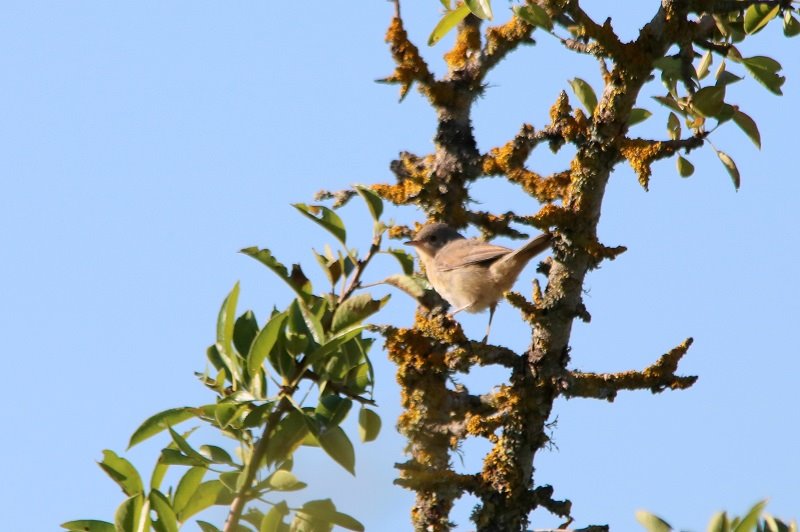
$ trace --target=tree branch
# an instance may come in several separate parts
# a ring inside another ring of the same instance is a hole
[[[560,394],[569,398],[577,397],[603,399],[612,402],[620,390],[649,390],[654,393],[658,393],[667,389],[685,389],[693,385],[697,381],[697,376],[680,376],[674,375],[680,360],[686,353],[693,342],[692,338],[688,338],[681,344],[660,357],[658,361],[641,371],[630,371],[608,374],[587,373],[576,371],[569,371],[561,379],[559,384]]]

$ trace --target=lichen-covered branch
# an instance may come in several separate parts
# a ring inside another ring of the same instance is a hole
[[[692,342],[690,338],[660,357],[658,361],[641,371],[628,371],[607,374],[599,373],[587,373],[573,370],[564,374],[559,384],[562,395],[569,398],[584,397],[613,401],[620,390],[649,390],[656,393],[669,389],[675,390],[688,388],[696,382],[697,376],[680,376],[675,374],[680,360],[687,352]]]

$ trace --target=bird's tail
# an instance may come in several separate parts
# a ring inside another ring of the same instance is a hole
[[[553,239],[553,235],[549,233],[543,233],[533,238],[519,248],[504,256],[493,268],[503,275],[507,275],[515,278],[532,258],[544,251],[551,245]]]

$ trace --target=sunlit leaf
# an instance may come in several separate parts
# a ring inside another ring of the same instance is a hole
[[[178,515],[181,522],[185,522],[190,517],[209,507],[217,502],[220,497],[226,490],[225,486],[218,480],[211,480],[202,483],[198,486],[191,498]]]
[[[158,528],[166,532],[178,532],[179,529],[176,515],[168,498],[158,490],[151,490],[149,497],[151,507],[155,512],[158,517]],[[157,525],[154,522],[154,527]]]
[[[681,126],[680,121],[674,113],[670,112],[667,121],[667,130],[669,135],[672,140],[678,140],[681,136]]]
[[[286,527],[283,518],[290,513],[288,506],[285,501],[281,501],[280,503],[276,504],[267,512],[262,521],[258,532],[281,532],[282,526]]]
[[[334,395],[326,395],[321,397],[315,409],[315,415],[319,418],[324,421],[326,425],[331,426],[339,425],[345,418],[349,412],[352,406],[352,400]]]
[[[176,432],[171,428],[168,429],[173,441],[181,452],[190,457],[203,463],[208,463],[207,459],[192,447],[184,437]]]
[[[303,203],[297,203],[292,205],[303,215],[315,222],[333,235],[342,245],[346,245],[346,232],[344,224],[339,216],[330,208],[320,205],[307,205]]]
[[[784,20],[783,29],[784,35],[788,37],[792,37],[797,36],[800,32],[800,22],[793,16],[788,9],[784,14]]]
[[[548,31],[553,30],[553,22],[545,10],[540,6],[536,4],[529,4],[522,6],[516,6],[514,9],[515,14],[524,21],[534,26],[543,28]]]
[[[464,0],[466,5],[467,5],[472,13],[479,18],[487,20],[491,20],[493,16],[490,0]]]
[[[249,374],[254,376],[275,345],[287,317],[287,313],[283,312],[271,317],[267,324],[261,329],[251,345],[249,353],[247,355],[247,366]]]
[[[633,108],[630,113],[630,116],[628,122],[629,127],[635,125],[644,121],[649,118],[652,114],[649,110],[641,108]]]
[[[202,532],[223,532],[219,528],[212,524],[205,521],[200,520],[196,520],[196,522]],[[252,532],[248,529],[242,532]],[[240,524],[240,528],[243,528]]]
[[[190,502],[202,481],[207,471],[206,467],[190,467],[181,478],[178,484],[173,497],[172,506],[176,514],[180,516],[182,511]]]
[[[737,109],[732,116],[733,120],[760,150],[761,146],[761,137],[756,123],[750,116],[742,112]]]
[[[122,488],[124,493],[130,497],[143,492],[143,484],[140,475],[134,466],[126,459],[119,456],[111,450],[103,450],[103,460],[97,464]]]
[[[369,442],[375,440],[380,432],[381,424],[381,420],[378,414],[367,408],[362,408],[359,413],[358,423],[359,425],[359,435],[362,442]]]
[[[137,531],[143,503],[143,494],[140,493],[125,500],[117,509],[115,513],[115,528],[120,531],[127,532],[132,532]]]
[[[259,330],[258,324],[254,314],[250,309],[238,317],[234,325],[233,336],[233,344],[238,353],[243,357],[247,355],[252,342]]]
[[[771,58],[763,56],[754,56],[754,57],[742,59],[741,62],[752,76],[769,90],[775,94],[782,95],[781,87],[785,81],[785,77],[776,74],[782,69],[780,63]]]
[[[308,427],[305,421],[303,414],[297,411],[292,411],[280,420],[275,430],[270,437],[267,447],[266,457],[269,464],[277,463],[290,457],[293,453],[300,445],[305,436],[308,432]]]
[[[744,16],[744,31],[748,34],[753,34],[759,31],[769,23],[774,18],[778,15],[781,7],[779,4],[774,4],[756,3],[749,6],[746,10]]]
[[[669,532],[673,529],[667,522],[655,515],[645,511],[641,510],[636,512],[635,516],[638,522],[643,525],[648,532]]]
[[[337,525],[346,529],[358,532],[364,532],[364,525],[352,517],[346,514],[337,511],[335,506],[330,499],[324,499],[306,502],[302,508],[298,510],[292,531],[296,525],[298,530],[316,531],[326,529],[325,525]]]
[[[431,33],[428,40],[428,45],[433,46],[440,40],[468,15],[470,14],[470,9],[466,4],[462,4],[455,9],[456,10],[449,11],[442,17]]]
[[[704,117],[716,117],[721,111],[724,103],[725,91],[725,86],[715,85],[702,88],[693,95],[691,101],[692,107]]]
[[[73,521],[66,522],[59,525],[63,528],[71,532],[116,532],[116,528],[112,523],[96,520],[75,520]]]
[[[128,449],[141,442],[161,432],[169,427],[176,425],[186,420],[196,416],[197,410],[191,407],[179,407],[166,410],[158,413],[150,417],[139,426],[132,435],[128,445]]]
[[[342,428],[338,426],[333,426],[322,431],[317,438],[322,449],[351,474],[355,475],[355,452],[352,444]]]
[[[377,300],[373,299],[369,293],[363,293],[347,298],[336,310],[332,318],[331,329],[334,332],[340,331],[359,323],[382,308],[388,300],[389,295]]]
[[[412,275],[414,271],[414,259],[412,255],[401,249],[397,249],[391,248],[385,251],[395,257],[400,264],[404,274],[407,275]]]
[[[707,532],[730,532],[730,527],[726,512],[717,512],[711,519],[707,528]]]
[[[696,69],[696,74],[698,79],[701,80],[707,76],[709,72],[710,65],[712,64],[712,54],[710,50],[706,51]]]
[[[693,164],[683,157],[679,155],[676,160],[677,168],[678,172],[681,177],[688,177],[693,174],[695,169]]]
[[[368,187],[360,185],[356,185],[354,188],[359,195],[365,202],[374,221],[378,222],[383,212],[383,200],[373,190]]]
[[[594,114],[598,101],[595,93],[592,87],[585,81],[580,78],[575,78],[569,81],[573,91],[584,106],[590,116]]]
[[[725,153],[721,151],[716,151],[717,154],[720,160],[723,164],[728,172],[733,182],[736,189],[738,190],[740,186],[740,174],[737,167],[735,163],[731,157]]]
[[[752,532],[755,530],[762,512],[768,501],[764,500],[755,504],[734,528],[732,532]]]
[[[278,491],[296,491],[305,488],[307,484],[298,480],[295,475],[288,471],[280,469],[271,474],[263,484],[270,489]]]
[[[269,249],[260,249],[257,247],[248,247],[239,251],[257,260],[266,266],[291,287],[296,294],[305,300],[309,298],[311,290],[310,283],[298,265],[293,265],[291,275],[285,265],[278,261],[271,253]]]

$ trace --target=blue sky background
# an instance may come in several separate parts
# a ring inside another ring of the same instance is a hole
[[[173,406],[202,404],[212,399],[191,373],[205,368],[204,350],[213,340],[218,306],[237,279],[242,283],[241,309],[252,308],[260,318],[290,302],[291,294],[269,271],[236,251],[251,244],[269,248],[286,263],[302,261],[309,273],[316,268],[308,247],[320,248],[332,239],[290,208],[290,202],[309,202],[317,189],[390,181],[389,162],[402,150],[427,154],[435,126],[433,113],[416,93],[399,105],[397,88],[372,81],[390,73],[393,66],[382,35],[393,11],[389,2],[359,1],[345,7],[335,2],[52,2],[7,0],[0,9],[0,174],[0,260],[6,412],[0,446],[5,480],[0,487],[5,530],[55,530],[61,521],[87,517],[110,519],[123,496],[95,464],[105,447],[122,453],[133,429],[151,413]],[[614,530],[635,530],[634,510],[645,507],[683,528],[702,530],[713,512],[724,508],[739,514],[760,498],[770,498],[769,510],[784,517],[800,517],[800,482],[797,320],[798,179],[796,126],[800,117],[800,39],[784,40],[776,23],[741,48],[745,56],[769,55],[782,62],[788,78],[782,98],[771,95],[750,78],[730,87],[728,99],[758,120],[765,147],[760,151],[731,123],[713,134],[713,143],[736,159],[744,179],[738,194],[710,147],[691,154],[695,176],[681,180],[671,160],[656,164],[649,194],[642,191],[629,167],[617,167],[609,186],[599,234],[607,245],[627,245],[630,251],[588,275],[586,301],[593,322],[575,326],[572,344],[573,365],[585,371],[614,371],[644,367],[689,335],[697,339],[680,371],[701,376],[691,391],[623,394],[612,404],[584,400],[558,401],[555,449],[538,454],[536,482],[554,484],[555,496],[572,499],[577,524],[609,523]],[[358,445],[355,480],[316,449],[301,450],[296,473],[311,485],[291,502],[329,496],[373,530],[407,530],[412,494],[392,485],[393,463],[403,460],[403,441],[392,429],[400,408],[392,367],[376,348],[377,390],[385,430],[376,444]],[[523,121],[541,127],[556,96],[577,75],[600,87],[595,61],[565,52],[552,37],[537,33],[537,46],[521,49],[495,70],[473,116],[481,150],[509,140]],[[432,49],[423,45],[438,16],[438,1],[404,4],[407,28],[437,72],[449,40]],[[492,179],[472,188],[485,209],[534,213],[540,207],[516,188]],[[656,1],[615,7],[593,0],[585,5],[600,20],[613,15],[615,29],[630,39],[655,10]],[[505,303],[495,318],[492,340],[522,351],[530,335],[514,310]],[[343,211],[353,245],[366,249],[370,224],[364,207],[355,202]],[[648,97],[660,88],[656,82],[639,103],[656,114],[630,134],[664,138],[666,113]],[[401,325],[412,321],[413,303],[395,292],[378,320]],[[155,438],[126,454],[147,475],[165,438]],[[532,155],[531,167],[544,172],[563,168],[571,152],[554,156],[543,148]],[[484,371],[462,378],[474,392],[486,391],[506,378],[502,371]],[[476,470],[485,445],[469,441],[455,467]],[[461,317],[468,334],[482,337],[486,315]],[[466,531],[473,499],[464,497],[452,518]],[[385,258],[364,279],[375,282],[399,267]],[[399,222],[422,221],[421,211],[390,211]],[[518,289],[528,294],[534,267],[522,274]],[[536,527],[555,526],[558,520],[536,512]],[[498,20],[508,18],[505,2],[495,1]],[[208,516],[222,522],[224,511]]]

